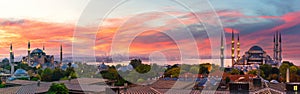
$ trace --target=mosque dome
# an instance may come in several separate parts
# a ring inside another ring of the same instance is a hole
[[[116,70],[123,72],[129,71],[128,70],[126,66],[123,66],[119,68]]]
[[[35,49],[31,52],[32,57],[33,56],[39,56],[39,57],[43,55],[47,55],[43,52],[44,51],[38,48],[37,48]]]
[[[4,58],[2,61],[2,63],[9,63],[9,59],[8,58]]]
[[[99,65],[99,68],[102,69],[107,69],[108,67],[103,63]]]
[[[26,71],[22,69],[17,69],[14,74],[15,75],[25,75],[23,74],[27,75],[28,74],[27,71]]]
[[[127,67],[128,70],[131,71],[134,69],[132,65],[130,63]]]
[[[263,51],[263,49],[261,47],[257,46],[253,46],[248,50],[251,51]]]
[[[44,53],[43,50],[42,50],[38,48],[36,49],[35,49],[31,52],[34,53]]]

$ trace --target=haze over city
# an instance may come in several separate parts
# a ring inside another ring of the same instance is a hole
[[[143,12],[135,13],[139,11],[150,9],[155,9],[181,19],[183,24],[190,28],[197,44],[198,50],[201,58],[208,59],[213,52],[211,50],[210,40],[207,32],[194,15],[176,3],[169,1],[161,1],[157,4],[158,0],[156,1],[137,2],[129,1],[123,5],[119,6],[116,10],[124,9],[121,11],[115,11],[106,17],[101,29],[98,31],[87,32],[87,35],[96,36],[96,40],[89,38],[80,38],[80,42],[91,41],[95,41],[95,46],[87,45],[82,45],[81,53],[87,56],[90,55],[89,51],[95,51],[96,56],[105,56],[110,52],[113,35],[117,32],[121,32],[125,35],[130,34],[134,31],[151,27],[153,30],[148,30],[136,37],[130,46],[130,54],[136,56],[143,56],[147,57],[151,52],[160,51],[164,53],[168,57],[179,57],[179,52],[178,48],[172,39],[165,34],[160,33],[170,31],[177,32],[181,32],[185,31],[184,27],[176,23],[177,18],[173,18],[166,15],[162,15],[156,11],[143,13]],[[47,54],[58,55],[60,43],[63,43],[64,57],[72,57],[72,45],[75,28],[79,28],[81,32],[88,31],[94,25],[96,21],[89,21],[88,24],[78,26],[77,20],[80,18],[82,12],[88,4],[88,1],[82,0],[70,1],[72,0],[60,1],[58,0],[45,2],[32,0],[20,1],[11,0],[9,1],[2,1],[0,11],[2,12],[0,16],[0,43],[1,41],[0,50],[1,58],[9,57],[9,46],[12,41],[14,48],[14,53],[16,57],[26,56],[27,42],[31,41],[32,48],[42,48],[42,45],[45,45]],[[261,1],[257,0],[247,1],[231,1],[223,2],[216,0],[211,0],[211,5],[219,17],[224,29],[226,38],[226,54],[228,59],[230,58],[231,36],[232,29],[235,34],[240,33],[241,51],[242,55],[254,45],[262,47],[269,55],[272,55],[273,47],[273,36],[278,30],[282,35],[282,52],[283,60],[288,60],[300,66],[299,57],[300,46],[298,36],[300,28],[300,6],[295,5],[300,3],[300,1],[293,0],[289,2],[274,1],[270,0]],[[206,14],[212,13],[211,11],[200,10],[193,12],[202,15],[204,19]],[[126,23],[126,29],[119,26],[132,17],[140,22],[131,21]],[[206,26],[214,26],[215,23],[205,22]],[[200,1],[194,0],[190,0],[197,6]],[[189,41],[181,37],[180,41]],[[148,4],[154,5],[153,6],[143,7]],[[186,42],[187,47],[190,43]],[[119,52],[120,55],[125,52]],[[127,41],[127,38],[122,39]]]

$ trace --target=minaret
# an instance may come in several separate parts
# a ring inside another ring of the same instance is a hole
[[[28,41],[28,59],[27,60],[28,66],[31,66],[31,64],[30,57],[31,59],[30,54],[30,41]]]
[[[220,55],[221,53],[220,57],[221,61],[221,68],[224,68],[224,47],[223,34],[221,32],[221,46],[220,51],[221,49]]]
[[[43,50],[42,48],[43,52],[45,52],[45,47],[43,42]]]
[[[275,51],[276,53],[275,57],[276,55],[275,60],[278,61],[278,30],[276,33],[276,42],[275,40],[276,44],[275,42],[276,48],[275,50],[277,51]]]
[[[276,60],[276,50],[277,52],[276,45],[276,34],[274,34],[274,41],[273,39],[274,46],[273,51],[274,55],[273,53],[273,59]]]
[[[14,73],[14,55],[12,49],[12,44],[11,42],[10,49],[10,61],[11,71],[11,75],[15,74]]]
[[[238,39],[237,44],[237,60],[240,60],[240,42],[239,35],[238,33],[238,37],[237,41]]]
[[[234,58],[235,60],[235,53],[234,55],[235,49],[235,47],[234,34],[232,29],[232,39],[231,44],[232,42],[232,49],[231,47],[232,53],[231,55],[232,59],[232,67],[234,67],[235,62]]]
[[[60,64],[62,64],[62,57],[63,59],[62,54],[63,54],[62,49],[62,43],[60,46]]]
[[[282,42],[281,37],[281,33],[279,33],[279,46],[278,57],[278,61],[281,62],[282,60],[282,43],[281,45]]]

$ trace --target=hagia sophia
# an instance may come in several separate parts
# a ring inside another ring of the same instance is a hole
[[[274,50],[274,54],[273,58],[269,55],[262,49],[262,47],[254,45],[249,50],[245,52],[245,54],[241,56],[240,53],[240,38],[238,33],[237,39],[237,43],[235,40],[235,35],[232,30],[231,50],[231,61],[232,59],[231,66],[232,68],[236,68],[241,69],[245,71],[249,70],[256,69],[260,66],[258,65],[268,64],[273,66],[271,67],[278,67],[281,65],[282,57],[282,48],[281,44],[282,40],[281,37],[281,33],[276,32],[276,34],[274,35],[274,39],[273,41],[274,45],[273,52]],[[221,66],[224,67],[224,49],[223,36],[221,39]],[[236,54],[234,53],[237,52]]]
[[[37,48],[33,50],[30,53],[30,42],[28,42],[28,55],[22,58],[21,62],[27,64],[29,65],[27,66],[37,67],[46,68],[50,68],[52,69],[61,65],[62,61],[62,44],[60,47],[60,60],[59,62],[55,61],[54,60],[54,56],[52,55],[47,55],[45,52],[45,48],[43,45],[43,49],[41,49]],[[31,59],[28,59],[29,58]]]

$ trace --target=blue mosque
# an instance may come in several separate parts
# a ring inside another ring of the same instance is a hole
[[[281,37],[281,33],[276,32],[276,34],[274,34],[274,38],[273,43],[274,43],[273,47],[273,57],[272,57],[265,52],[262,47],[255,45],[253,46],[241,56],[240,53],[240,42],[239,33],[237,37],[237,43],[235,40],[235,35],[232,31],[231,50],[231,58],[232,62],[231,67],[240,69],[247,70],[257,69],[260,66],[258,65],[268,64],[273,66],[271,67],[278,67],[281,65],[282,59],[282,47],[281,43],[282,41]],[[221,38],[221,66],[224,67],[224,47],[223,38]]]

